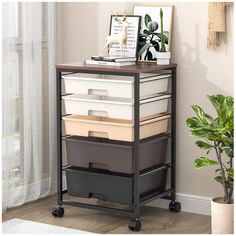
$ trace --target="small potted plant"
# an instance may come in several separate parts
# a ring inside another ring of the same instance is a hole
[[[161,7],[160,9],[160,18],[161,34],[161,38],[160,36],[161,44],[160,50],[161,51],[157,52],[157,64],[160,65],[168,65],[170,62],[171,53],[166,51],[165,40],[165,36],[163,30],[163,12]]]
[[[216,172],[215,180],[221,184],[224,192],[224,196],[212,199],[211,203],[212,233],[221,234],[233,234],[233,210],[234,206],[233,197],[234,173],[233,162],[234,151],[233,153],[234,137],[234,102],[233,97],[220,95],[207,96],[217,112],[217,117],[215,118],[204,112],[202,108],[194,104],[192,107],[197,117],[192,117],[187,119],[187,124],[190,129],[191,136],[201,139],[196,141],[196,145],[200,148],[206,151],[207,156],[211,151],[215,151],[215,161],[206,157],[200,157],[195,160],[195,168],[198,169],[213,165],[216,166],[215,174]]]

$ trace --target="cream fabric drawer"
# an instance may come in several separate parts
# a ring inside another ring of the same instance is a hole
[[[134,141],[134,123],[131,121],[115,119],[111,119],[103,117],[93,116],[85,116],[71,115],[64,117],[66,134],[71,135],[86,136],[86,137],[90,136],[106,138],[114,140],[130,141]],[[166,115],[149,120],[140,122],[140,139],[141,139],[167,132],[168,122],[168,118],[170,118],[170,115]]]

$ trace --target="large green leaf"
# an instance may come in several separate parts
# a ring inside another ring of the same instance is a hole
[[[147,24],[152,21],[152,20],[149,14],[146,14],[144,18],[144,22],[146,27],[147,27]]]
[[[199,120],[199,119],[195,117],[190,117],[192,118],[188,118],[186,121],[187,125],[190,129],[194,129],[198,128],[203,127],[203,126]]]
[[[148,48],[152,46],[152,44],[151,43],[147,43],[139,50],[138,55],[139,58]]]
[[[210,95],[212,96],[208,96],[208,98],[214,107],[217,113],[220,126],[221,125],[225,125],[226,123],[228,127],[232,127],[233,129],[233,124],[234,104],[233,97],[230,96],[226,97],[222,95]]]
[[[210,144],[206,142],[199,140],[200,141],[196,141],[195,143],[198,147],[202,149],[207,150],[214,147],[213,146],[213,145]]]
[[[204,124],[208,124],[208,122],[212,122],[214,120],[210,115],[206,114],[200,106],[196,105],[192,105],[192,108],[195,112],[200,121]]]
[[[204,157],[200,157],[196,159],[195,160],[195,167],[196,169],[200,169],[204,167],[214,165],[218,165],[219,163],[217,161],[208,159],[209,158]]]

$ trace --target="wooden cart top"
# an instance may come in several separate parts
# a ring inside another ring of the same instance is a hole
[[[62,64],[58,64],[57,63],[56,68],[62,70],[76,70],[80,71],[103,72],[114,72],[125,73],[129,73],[133,74],[158,72],[158,71],[171,69],[176,68],[177,65],[173,63],[168,65],[157,65],[156,62],[138,62],[134,65],[128,66],[120,66],[122,67],[115,66],[111,66],[93,65],[89,65],[84,62],[75,62],[77,63]]]

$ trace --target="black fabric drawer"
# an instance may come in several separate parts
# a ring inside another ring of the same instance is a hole
[[[127,175],[122,176],[118,175],[92,171],[90,171],[73,167],[66,168],[67,187],[67,191],[68,195],[70,195],[87,198],[95,198],[123,204],[129,204],[129,205],[133,203],[133,177]],[[167,167],[165,166],[161,166],[150,174],[143,173],[140,178],[140,197],[155,191],[164,191],[166,187]]]
[[[110,142],[95,138],[89,141],[81,137],[73,136],[66,139],[67,164],[74,166],[89,168],[93,168],[104,169],[114,172],[129,173],[133,173],[133,149],[132,144],[118,144],[114,142]],[[166,161],[168,137],[163,139],[147,141],[140,144],[140,171],[162,163]]]

